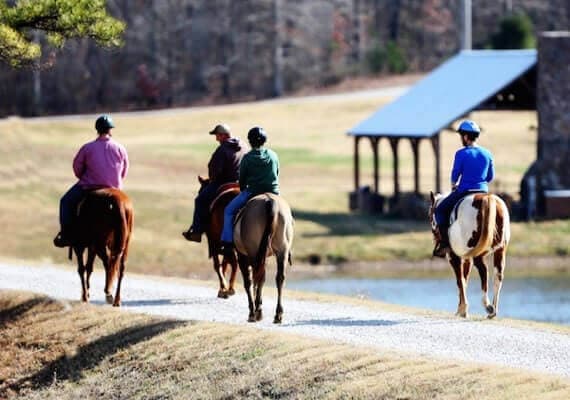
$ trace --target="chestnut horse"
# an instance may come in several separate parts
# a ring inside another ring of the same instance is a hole
[[[86,196],[80,203],[70,253],[72,247],[77,257],[78,271],[82,286],[82,301],[89,302],[90,277],[92,273],[95,256],[99,257],[104,265],[106,277],[104,290],[107,303],[117,307],[121,304],[121,285],[124,273],[134,216],[131,202],[128,196],[120,190],[111,188],[106,188],[88,192]],[[111,294],[112,286],[118,274],[118,279],[115,297]],[[87,260],[85,263],[83,255],[87,248]]]
[[[277,264],[276,283],[278,296],[274,323],[281,323],[283,314],[282,299],[282,292],[285,279],[285,261],[292,265],[292,258],[291,254],[294,223],[290,207],[282,197],[267,193],[252,197],[238,216],[234,229],[234,240],[238,255],[238,261],[244,282],[244,286],[248,297],[249,313],[248,322],[255,322],[262,319],[262,291],[266,274],[266,257],[275,255]]]
[[[221,234],[223,226],[224,210],[231,200],[239,194],[240,191],[238,183],[230,183],[222,185],[219,189],[216,196],[210,206],[210,219],[207,225],[206,234],[208,242],[209,257],[213,259],[213,267],[219,279],[219,283],[218,298],[226,298],[235,294],[234,286],[238,268],[237,259],[234,252],[229,256],[224,256],[221,251]],[[209,183],[209,179],[198,176],[198,179],[202,188]],[[228,285],[225,277],[228,265],[232,266]]]
[[[510,238],[510,219],[507,205],[495,194],[477,193],[462,197],[451,212],[449,232],[450,245],[452,250],[447,257],[455,273],[459,294],[459,302],[456,315],[463,317],[468,317],[467,284],[471,267],[473,263],[480,274],[483,295],[482,300],[489,319],[495,317],[498,311],[498,302],[506,265],[506,253]],[[488,267],[484,257],[491,253],[495,270],[493,301],[491,305],[488,296]],[[435,208],[447,195],[431,193],[430,218],[434,237],[437,233],[434,212]]]

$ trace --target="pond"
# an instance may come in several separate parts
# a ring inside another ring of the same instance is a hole
[[[455,313],[458,300],[456,283],[454,279],[365,279],[343,278],[325,278],[323,279],[297,280],[288,280],[287,287],[296,290],[362,297],[395,304]],[[570,277],[556,278],[535,278],[505,279],[500,295],[499,316],[505,317],[570,325]],[[481,300],[480,280],[476,274],[469,279],[468,296],[471,314],[485,315]],[[492,302],[492,279],[489,284],[489,297]]]

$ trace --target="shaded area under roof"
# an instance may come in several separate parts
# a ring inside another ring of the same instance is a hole
[[[370,136],[416,138],[430,137],[438,133],[456,120],[474,109],[532,68],[537,62],[537,50],[467,50],[459,53],[435,69],[426,77],[416,84],[406,93],[392,102],[381,108],[368,118],[349,130],[348,134],[355,136]]]

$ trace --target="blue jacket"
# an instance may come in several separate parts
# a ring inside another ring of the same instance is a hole
[[[466,146],[456,152],[451,177],[452,184],[456,184],[459,179],[459,184],[457,189],[459,192],[472,191],[483,191],[488,192],[488,182],[492,181],[494,177],[494,167],[492,154],[485,148],[478,146]]]

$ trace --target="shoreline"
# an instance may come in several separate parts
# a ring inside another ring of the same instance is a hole
[[[324,264],[312,265],[308,263],[294,263],[289,272],[289,276],[294,275],[294,279],[301,279],[322,278],[326,276],[335,277],[378,278],[415,278],[444,277],[453,275],[451,268],[446,259],[433,258],[417,261],[393,260],[371,261],[353,261],[334,264]],[[570,278],[570,256],[517,257],[518,256],[508,257],[505,272],[506,277],[542,277],[566,275]],[[492,267],[492,260],[486,260],[490,271]]]

